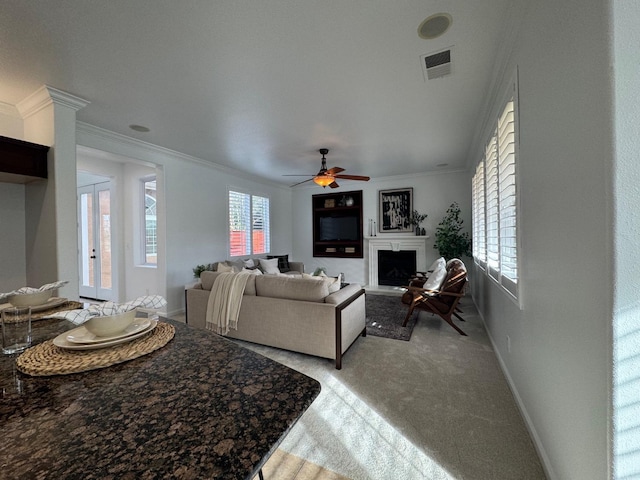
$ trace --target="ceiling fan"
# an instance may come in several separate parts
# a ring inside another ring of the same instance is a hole
[[[371,178],[367,176],[349,175],[339,174],[345,170],[344,168],[338,167],[327,169],[325,155],[330,151],[326,148],[322,148],[318,150],[322,157],[322,161],[321,168],[317,174],[307,176],[313,177],[290,186],[293,187],[309,181],[314,181],[314,183],[323,187],[329,186],[331,188],[336,188],[339,186],[336,181],[336,179],[342,179],[363,181],[367,181]],[[303,176],[301,175],[283,175],[286,176]]]

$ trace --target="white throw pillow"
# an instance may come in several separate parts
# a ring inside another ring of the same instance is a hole
[[[441,286],[445,279],[447,274],[447,269],[443,266],[438,268],[432,273],[430,275],[422,288],[429,290],[438,290]]]
[[[278,268],[278,258],[272,259],[259,259],[260,267],[263,272],[269,274],[276,274],[281,272]]]
[[[234,272],[234,268],[233,267],[222,262],[217,263],[216,272]]]
[[[439,257],[441,258],[436,259],[427,270],[427,272],[433,272],[437,270],[438,268],[442,267],[446,267],[446,263],[444,257]]]
[[[256,267],[256,265],[253,259],[248,259],[243,261],[244,265],[245,268],[252,269]]]

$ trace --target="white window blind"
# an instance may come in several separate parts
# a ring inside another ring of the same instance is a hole
[[[497,270],[499,266],[499,212],[498,177],[497,139],[495,133],[486,147],[485,154],[486,184],[486,234],[487,264],[490,269]]]
[[[518,294],[517,287],[518,282],[517,191],[517,172],[516,105],[515,98],[511,97],[506,103],[497,120],[495,128],[486,146],[483,158],[477,167],[472,181],[473,255],[478,264],[487,266],[487,273],[516,298]]]
[[[229,190],[229,241],[231,257],[237,256],[266,253],[270,251],[270,222],[269,199],[240,192]]]
[[[500,271],[503,276],[514,282],[517,282],[517,249],[516,226],[516,166],[515,143],[515,121],[514,102],[512,98],[506,105],[498,122],[499,196],[500,216],[499,220],[500,228],[499,232],[500,244]]]
[[[485,229],[486,225],[485,210],[485,185],[484,162],[480,162],[476,169],[476,173],[473,178],[472,186],[473,208],[473,252],[474,258],[483,264],[486,264],[486,233]]]
[[[263,254],[270,251],[270,234],[269,211],[269,199],[264,197],[254,196],[252,198],[252,236],[253,254]]]

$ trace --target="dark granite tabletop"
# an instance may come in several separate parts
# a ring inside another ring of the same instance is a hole
[[[165,478],[188,479],[251,479],[321,390],[317,381],[209,332],[162,319],[176,326],[175,338],[164,347],[144,357],[103,369],[77,374],[46,377],[31,377],[15,370],[15,356],[0,355],[0,479],[152,479]],[[76,327],[66,321],[46,320],[33,323],[34,344]]]

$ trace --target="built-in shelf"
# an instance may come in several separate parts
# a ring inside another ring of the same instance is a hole
[[[19,140],[0,136],[0,182],[9,183],[27,183],[39,180],[46,179],[48,174],[47,167],[47,154],[50,147]]]
[[[363,258],[362,192],[362,191],[345,192],[313,195],[312,199],[313,217],[313,257]]]

